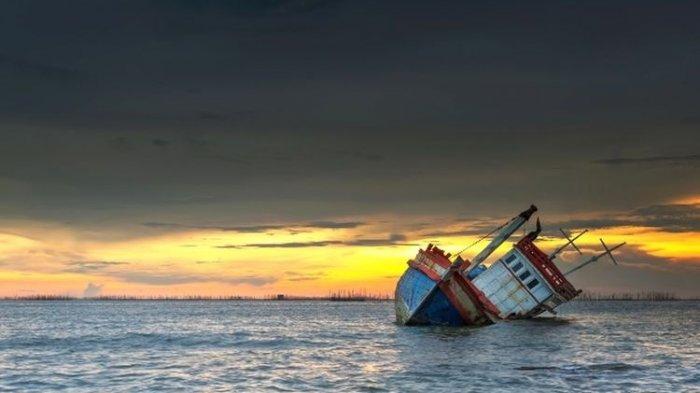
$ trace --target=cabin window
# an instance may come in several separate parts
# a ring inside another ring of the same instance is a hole
[[[507,257],[505,261],[509,264],[513,262],[517,258],[515,254],[511,254],[511,255]]]
[[[523,264],[520,262],[519,262],[512,267],[512,268],[514,272],[516,272],[523,267]]]
[[[519,275],[520,280],[523,281],[527,278],[531,276],[531,274],[529,270],[525,270],[522,274]]]
[[[539,284],[539,281],[536,279],[534,279],[528,283],[527,286],[530,289],[532,289]]]

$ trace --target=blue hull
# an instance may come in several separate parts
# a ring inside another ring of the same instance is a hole
[[[466,323],[457,310],[439,288],[435,282],[419,270],[412,268],[408,268],[401,278],[396,288],[395,299],[397,322],[406,325],[439,325],[460,326]]]

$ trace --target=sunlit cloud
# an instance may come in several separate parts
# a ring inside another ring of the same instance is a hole
[[[157,229],[182,230],[216,231],[250,233],[261,233],[279,230],[285,230],[291,232],[315,229],[349,229],[359,227],[367,223],[356,221],[316,221],[314,222],[299,224],[278,224],[256,225],[228,226],[204,225],[194,225],[174,223],[156,222],[147,222],[142,224],[143,226]]]
[[[264,296],[277,293],[309,295],[325,295],[335,290],[365,290],[372,293],[390,294],[407,261],[417,250],[431,242],[452,253],[478,242],[461,255],[471,259],[490,239],[482,237],[505,219],[477,219],[457,221],[447,216],[432,219],[434,223],[422,216],[406,217],[375,216],[352,220],[329,220],[303,224],[246,226],[212,226],[204,225],[168,226],[167,230],[135,237],[119,237],[112,240],[86,236],[67,227],[34,223],[7,223],[0,233],[0,280],[3,284],[0,295],[16,295],[28,290],[55,293],[85,294],[87,290],[104,295],[139,294],[192,294]],[[598,238],[604,238],[608,244],[629,243],[619,254],[626,273],[645,277],[643,285],[655,285],[641,271],[654,271],[669,275],[679,274],[694,275],[700,253],[700,232],[696,230],[697,204],[679,203],[651,206],[614,214],[600,215],[590,214],[580,217],[543,216],[544,231],[537,243],[548,252],[564,243],[557,227],[576,232],[585,228],[592,231],[577,241],[586,256],[602,250]],[[566,268],[585,257],[568,250],[556,260]],[[512,243],[507,242],[498,249],[487,263],[508,250]],[[587,287],[587,272],[577,278],[579,284]],[[517,240],[522,234],[517,232],[512,240]],[[611,276],[621,271],[610,270]]]

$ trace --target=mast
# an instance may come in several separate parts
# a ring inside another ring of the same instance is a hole
[[[570,245],[581,255],[583,255],[581,251],[574,242],[576,240],[583,235],[588,232],[588,229],[584,230],[576,236],[572,238],[562,229],[560,227],[560,231],[567,240],[568,242],[558,248],[548,256],[550,260],[554,260],[560,252]]]
[[[533,213],[537,211],[537,207],[531,204],[530,208],[522,212],[517,216],[510,220],[497,234],[491,241],[478,255],[474,257],[468,271],[471,271],[477,267],[486,259],[504,242],[527,221],[531,217]]]
[[[600,241],[606,251],[592,257],[566,272],[563,276],[567,276],[572,273],[582,268],[587,265],[596,261],[606,255],[610,257],[612,261],[615,265],[619,265],[611,252],[621,247],[627,243],[625,242],[622,243],[610,248],[604,243],[601,238]]]

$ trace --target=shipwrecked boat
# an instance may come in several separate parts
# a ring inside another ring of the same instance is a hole
[[[479,240],[493,236],[489,244],[470,261],[461,258],[462,250],[454,257],[431,244],[419,251],[415,258],[408,261],[409,266],[398,282],[395,294],[395,306],[397,322],[404,325],[485,325],[505,320],[530,318],[545,312],[556,313],[556,308],[576,297],[580,292],[567,280],[566,276],[607,255],[617,264],[611,252],[624,245],[623,243],[610,248],[600,239],[604,251],[592,257],[563,274],[553,261],[557,255],[570,245],[581,254],[574,241],[587,231],[581,232],[573,238],[561,230],[567,242],[549,255],[538,248],[535,242],[542,228],[538,219],[536,229],[517,241],[511,250],[486,268],[483,263],[493,252],[530,219],[537,209],[533,204],[531,207],[483,237]]]

